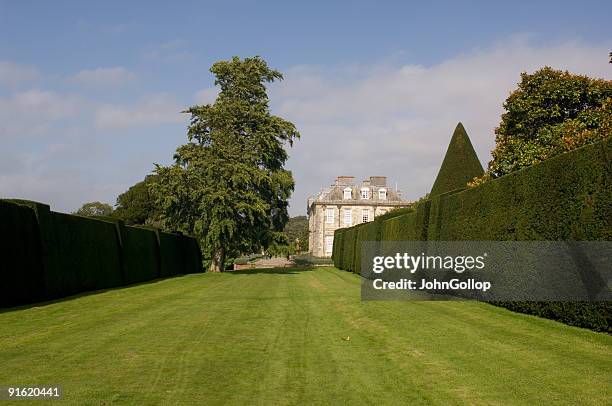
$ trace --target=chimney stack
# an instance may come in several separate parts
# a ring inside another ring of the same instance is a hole
[[[370,176],[370,183],[372,186],[385,187],[387,186],[387,177],[385,176]]]
[[[338,176],[335,181],[335,185],[342,186],[350,186],[354,184],[355,178],[354,176]]]

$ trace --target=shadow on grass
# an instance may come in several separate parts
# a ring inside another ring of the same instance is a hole
[[[314,267],[306,267],[302,268],[296,267],[286,268],[277,268],[255,268],[224,272],[228,274],[239,275],[244,275],[267,274],[287,274],[291,275],[314,271]]]
[[[0,308],[0,314],[18,310],[23,310],[33,308],[40,307],[72,300],[79,298],[122,289],[126,288],[157,283],[165,280],[179,278],[189,275],[194,275],[192,274],[180,274],[172,276],[154,279],[147,281],[127,285],[123,285],[115,287],[97,290],[88,291],[77,293],[73,295],[67,296],[45,301],[26,304],[14,306],[15,307]]]

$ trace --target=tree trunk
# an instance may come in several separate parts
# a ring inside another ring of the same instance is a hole
[[[225,256],[225,252],[224,248],[221,247],[214,251],[209,269],[209,272],[223,272],[224,270]]]

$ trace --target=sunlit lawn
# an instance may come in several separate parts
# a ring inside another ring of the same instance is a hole
[[[198,274],[82,296],[35,307],[7,310],[0,313],[0,385],[63,385],[64,400],[73,404],[307,404],[551,404],[612,404],[612,336],[588,331],[474,302],[360,302],[358,276],[331,268],[311,270],[259,270],[219,274]]]

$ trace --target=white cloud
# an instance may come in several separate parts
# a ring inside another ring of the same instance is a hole
[[[40,73],[37,68],[27,65],[19,64],[9,61],[0,61],[0,85],[2,84],[14,87],[14,86],[18,86],[24,83],[32,82],[40,77]]]
[[[84,103],[78,97],[71,95],[64,95],[54,92],[34,89],[16,93],[9,97],[0,100],[0,138],[11,136],[23,137],[28,135],[45,133],[52,127],[64,119],[76,116]]]
[[[82,70],[80,71],[70,78],[72,81],[81,85],[85,86],[101,88],[122,86],[135,79],[136,78],[135,74],[122,67],[110,67],[108,68],[99,68],[88,70]]]
[[[532,71],[547,65],[589,75],[610,79],[611,73],[607,56],[610,46],[589,46],[579,43],[567,43],[554,46],[536,47],[523,40],[515,40],[487,49],[463,54],[431,66],[408,64],[401,66],[389,62],[344,66],[298,66],[285,70],[285,81],[272,85],[270,91],[272,112],[296,123],[303,138],[294,144],[288,164],[297,182],[291,209],[292,215],[304,214],[307,196],[330,184],[336,175],[387,175],[394,187],[396,180],[408,198],[418,198],[430,190],[456,122],[463,122],[484,165],[494,144],[493,129],[499,122],[503,101],[516,86],[521,71]],[[184,141],[184,126],[190,117],[180,112],[187,107],[168,94],[151,94],[134,103],[104,104],[87,97],[35,89],[0,96],[0,137],[3,147],[0,151],[0,194],[51,202],[57,210],[72,210],[86,201],[111,199],[151,168],[149,162],[159,159],[157,155],[134,156],[134,146],[145,139],[156,146],[168,142],[168,156],[177,144]],[[0,64],[0,82],[14,85],[36,80],[38,72],[33,68],[5,62]],[[116,71],[87,71],[78,77],[88,83],[117,83],[131,76],[123,67]],[[206,88],[192,95],[196,103],[212,103],[217,95],[217,88]],[[131,129],[135,137],[122,138],[124,144],[118,144],[104,135],[121,133],[123,129]],[[117,158],[112,154],[116,149],[124,152],[129,158]],[[51,142],[71,146],[80,142],[77,147],[52,148]],[[32,141],[31,135],[48,135],[43,141]],[[164,125],[177,123],[166,137]],[[165,48],[180,48],[180,44],[168,44]],[[149,136],[157,131],[157,139]],[[167,141],[176,134],[176,141]]]
[[[294,214],[303,213],[307,196],[316,193],[320,187],[329,185],[338,174],[353,174],[361,178],[371,175],[385,175],[398,182],[406,197],[415,199],[428,192],[433,182],[454,128],[459,121],[463,122],[484,166],[490,158],[490,151],[494,146],[494,127],[499,123],[503,102],[516,86],[522,71],[533,71],[546,65],[596,77],[610,78],[611,74],[607,58],[608,46],[588,46],[575,42],[545,47],[534,46],[519,38],[489,49],[466,53],[431,66],[412,65],[398,66],[383,64],[326,68],[301,66],[285,71],[285,81],[272,86],[270,94],[274,113],[294,122],[302,134],[302,139],[294,145],[288,165],[294,172],[296,187],[291,210]]]
[[[180,112],[186,108],[178,104],[175,98],[167,94],[162,94],[151,95],[132,105],[104,105],[98,108],[95,114],[95,126],[100,129],[113,129],[142,127],[153,127],[162,124],[183,122],[187,120],[186,115]]]

